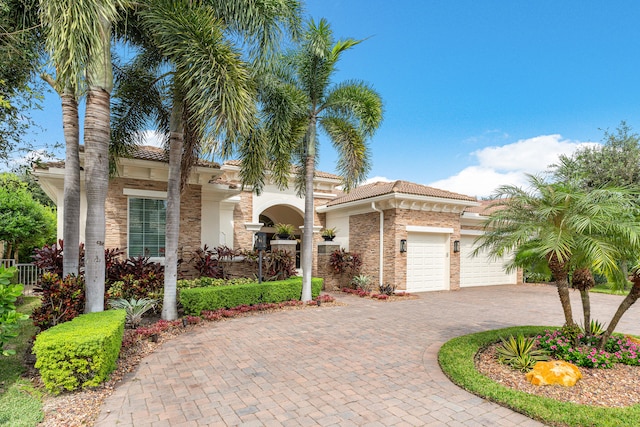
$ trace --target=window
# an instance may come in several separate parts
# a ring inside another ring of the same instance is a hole
[[[129,203],[128,256],[135,256],[160,257],[165,257],[165,234],[166,200],[146,199],[129,197]]]

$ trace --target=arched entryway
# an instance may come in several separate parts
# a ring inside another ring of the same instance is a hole
[[[301,228],[304,223],[303,213],[296,208],[288,205],[273,205],[263,211],[259,216],[259,222],[263,224],[263,225],[260,231],[267,233],[268,249],[270,249],[270,241],[274,238],[275,230],[275,225],[280,223],[293,225],[295,237],[297,241],[296,248],[296,268],[300,268],[300,246],[302,238]]]

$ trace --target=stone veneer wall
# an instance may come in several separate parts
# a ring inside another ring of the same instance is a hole
[[[375,287],[379,284],[379,220],[379,213],[375,212],[363,214],[354,215],[349,218],[349,244],[350,252],[360,254],[363,262],[361,270],[361,273],[370,277]]]
[[[429,212],[401,209],[397,209],[396,214],[397,218],[395,222],[396,226],[397,237],[396,241],[397,247],[397,253],[399,253],[399,243],[400,239],[407,239],[406,225],[452,228],[454,232],[449,235],[450,239],[450,245],[449,250],[450,258],[450,290],[456,290],[460,288],[460,253],[454,253],[453,248],[453,242],[460,239],[460,213]],[[395,266],[398,273],[397,280],[402,282],[406,290],[406,257],[404,257],[404,263]],[[411,250],[409,242],[408,251]]]
[[[122,193],[124,188],[144,190],[166,191],[168,185],[164,182],[148,181],[136,179],[114,178],[109,183],[109,188],[105,207],[106,213],[106,236],[105,247],[126,249],[127,245],[128,223],[128,197]],[[192,255],[201,245],[201,223],[200,219],[201,211],[201,185],[188,185],[181,197],[180,233],[179,242],[179,258],[183,258],[185,267]]]
[[[324,279],[323,288],[324,290],[329,291],[340,290],[344,285],[344,278],[339,274],[334,272],[329,263],[329,260],[332,252],[340,249],[340,245],[332,242],[321,242],[316,245],[318,254],[316,260],[317,260],[315,277],[320,277]]]
[[[230,260],[221,261],[220,263],[222,266],[225,278],[252,278],[257,277],[258,273],[258,264],[237,259],[228,261]]]
[[[233,212],[234,228],[234,249],[242,249],[251,250],[253,247],[253,232],[246,230],[245,223],[252,223],[253,195],[249,192],[242,192],[240,195],[240,202],[236,204]]]
[[[395,285],[398,290],[406,289],[407,253],[400,253],[400,240],[409,237],[406,229],[407,225],[453,228],[454,232],[450,236],[450,290],[459,289],[460,277],[460,253],[453,253],[453,240],[460,240],[460,215],[456,213],[449,213],[431,212],[403,209],[386,209],[384,213],[384,239],[383,282]],[[376,287],[379,283],[379,212],[374,212],[350,216],[350,233],[349,238],[351,251],[359,253],[363,256],[362,274],[370,276]]]

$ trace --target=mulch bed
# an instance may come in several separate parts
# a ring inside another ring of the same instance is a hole
[[[547,397],[560,401],[586,405],[610,407],[624,407],[640,403],[640,366],[630,366],[616,363],[612,369],[579,368],[583,376],[573,387],[566,387],[558,385],[534,386],[525,379],[525,374],[497,361],[496,349],[497,343],[488,347],[477,354],[475,361],[477,370],[494,381],[507,387],[531,394]]]

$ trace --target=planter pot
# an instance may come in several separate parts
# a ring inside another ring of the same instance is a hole
[[[278,240],[290,240],[290,235],[286,234],[277,234],[276,236]]]
[[[325,240],[323,241],[333,241],[335,237],[336,236],[323,236],[321,237]]]

